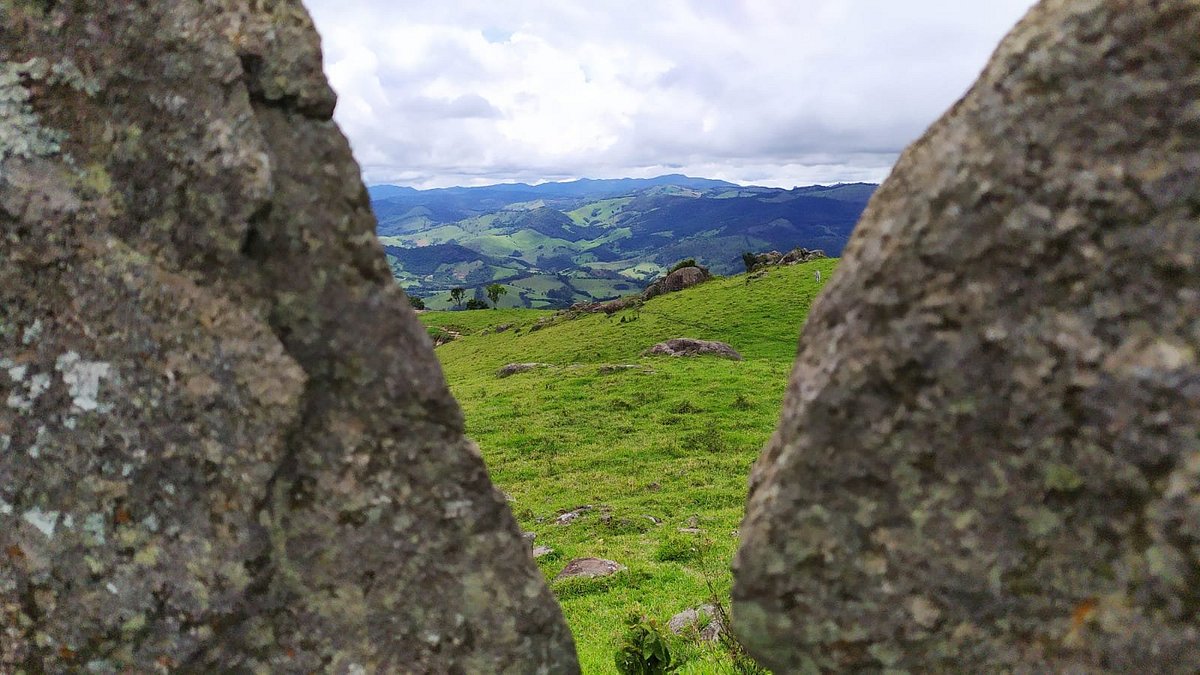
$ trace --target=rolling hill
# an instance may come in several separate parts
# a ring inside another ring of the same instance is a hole
[[[876,186],[868,183],[801,187],[790,189],[740,186],[722,181],[673,175],[649,179],[584,180],[536,185],[517,184],[425,190],[383,185],[369,188],[378,222],[378,232],[398,282],[433,309],[451,309],[448,291],[457,286],[467,288],[467,297],[484,298],[483,287],[497,282],[506,288],[500,307],[561,308],[577,302],[612,299],[643,287],[679,260],[692,257],[719,275],[742,271],[742,251],[788,250],[800,245],[838,256]]]
[[[478,442],[494,482],[506,493],[522,527],[553,552],[538,559],[576,637],[584,673],[613,673],[612,659],[629,612],[639,610],[664,625],[673,614],[708,601],[713,592],[726,602],[731,582],[729,564],[737,545],[750,467],[775,426],[803,321],[822,284],[835,274],[837,261],[826,259],[790,267],[772,267],[752,280],[743,275],[709,281],[681,292],[661,296],[607,318],[601,313],[547,323],[552,312],[520,309],[422,313],[419,318],[434,332],[452,332],[462,337],[436,349],[449,385],[464,410],[468,434]],[[647,347],[676,336],[725,341],[746,357],[741,362],[710,357],[684,358],[642,356]],[[678,639],[670,644],[687,674],[734,673],[727,651]],[[581,557],[602,557],[626,565],[628,570],[608,578],[554,580],[568,561]],[[498,377],[498,368],[513,362],[545,365],[508,377]],[[581,512],[570,524],[559,524],[560,514]]]

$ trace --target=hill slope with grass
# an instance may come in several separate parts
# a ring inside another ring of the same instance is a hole
[[[434,332],[453,332],[461,337],[436,349],[450,386],[465,411],[468,434],[478,441],[495,483],[506,493],[523,528],[555,552],[537,560],[550,580],[573,558],[596,557],[618,561],[629,569],[607,578],[551,581],[574,632],[585,673],[615,673],[613,658],[631,611],[641,612],[664,625],[676,613],[709,601],[714,594],[727,603],[731,580],[729,570],[746,496],[749,470],[776,423],[802,323],[819,289],[816,270],[827,283],[838,261],[822,260],[791,267],[772,267],[760,278],[719,278],[608,317],[599,313],[561,321],[548,311],[512,309],[422,313],[421,320]],[[643,350],[676,336],[727,342],[744,356],[743,362],[713,358],[642,357]],[[685,660],[682,673],[736,672],[727,648],[672,638],[673,653]],[[544,364],[502,379],[496,372],[510,362]],[[569,524],[557,524],[561,515],[579,512]]]

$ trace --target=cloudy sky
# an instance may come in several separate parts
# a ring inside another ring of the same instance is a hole
[[[908,0],[386,0],[305,0],[323,36],[327,71],[340,100],[335,117],[350,138],[367,182],[432,187],[678,173],[773,186],[883,179],[899,153],[968,88],[998,41],[1032,4],[1033,0]]]

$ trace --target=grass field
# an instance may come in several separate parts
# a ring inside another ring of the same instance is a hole
[[[673,614],[706,602],[714,591],[726,604],[731,584],[729,568],[744,507],[748,472],[776,422],[801,326],[818,291],[814,270],[829,279],[837,261],[823,260],[794,267],[776,268],[748,284],[744,276],[717,279],[683,292],[655,298],[640,308],[609,317],[592,315],[530,330],[550,312],[527,310],[423,313],[422,322],[460,332],[464,337],[437,350],[450,386],[465,411],[469,435],[479,442],[494,482],[509,495],[520,524],[556,552],[537,561],[550,580],[574,557],[602,557],[622,563],[629,569],[608,578],[550,583],[574,632],[584,673],[614,673],[613,656],[624,629],[623,620],[631,611],[641,611],[664,625]],[[746,357],[744,361],[641,357],[645,348],[675,336],[727,341]],[[734,673],[731,658],[721,649],[678,639],[671,646],[684,663],[680,673]],[[500,379],[496,369],[511,362],[540,362],[548,366]],[[558,515],[585,506],[592,507],[568,525],[556,524]],[[638,367],[605,372],[610,363]],[[510,323],[514,327],[496,334],[491,327]]]

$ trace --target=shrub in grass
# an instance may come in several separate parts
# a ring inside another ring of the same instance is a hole
[[[654,620],[638,611],[634,611],[625,619],[626,630],[622,638],[621,644],[614,656],[615,664],[619,673],[623,675],[658,675],[672,672],[678,669],[681,664],[673,659],[666,635]]]
[[[699,559],[702,554],[700,546],[694,537],[690,538],[672,535],[661,541],[656,549],[654,557],[658,562],[686,562]]]
[[[739,393],[735,398],[732,404],[733,409],[745,411],[753,409],[753,403],[743,394]]]
[[[725,435],[715,423],[709,422],[702,432],[687,436],[684,440],[684,445],[693,450],[702,450],[710,453],[721,454],[729,451],[730,447]]]
[[[685,400],[673,406],[669,411],[675,414],[690,414],[702,411],[690,402]]]

